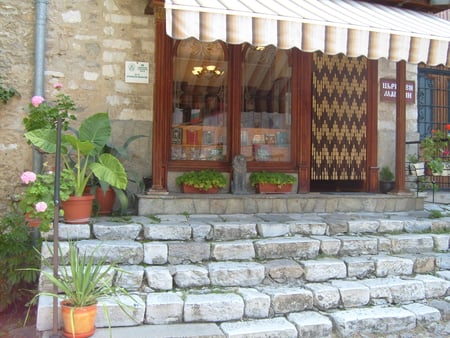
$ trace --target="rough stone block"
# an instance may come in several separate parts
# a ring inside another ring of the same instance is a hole
[[[345,278],[347,275],[346,265],[343,261],[336,259],[319,259],[321,260],[316,260],[300,261],[304,270],[304,277],[306,281],[313,282],[317,282],[326,281],[330,279],[339,278]]]
[[[383,277],[397,275],[408,275],[412,274],[414,264],[412,260],[406,258],[387,256],[378,256],[374,257],[375,263],[375,273],[377,277]]]
[[[435,254],[436,260],[436,267],[442,270],[450,270],[450,255],[447,253],[444,253],[440,254]]]
[[[347,276],[351,278],[355,277],[358,278],[364,278],[371,275],[375,272],[375,263],[370,257],[366,257],[360,256],[362,257],[344,257],[343,260],[347,266]]]
[[[264,265],[258,263],[248,262],[219,262],[215,263],[209,263],[208,266],[211,284],[219,286],[252,286],[260,284],[264,278],[265,270]]]
[[[361,283],[353,281],[347,281],[333,280],[331,285],[338,288],[340,294],[341,300],[342,305],[346,308],[357,307],[364,306],[368,304],[370,299],[370,291],[368,287]]]
[[[400,235],[391,235],[387,237],[391,239],[391,251],[394,253],[418,253],[429,252],[433,251],[434,245],[431,235],[419,234],[404,234]]]
[[[449,247],[450,239],[450,235],[446,234],[433,234],[431,235],[432,237],[434,242],[434,246],[435,250],[442,251],[448,251]]]
[[[316,312],[310,311],[306,311],[299,313],[293,313],[289,314],[287,318],[291,322],[296,326],[298,333],[298,337],[315,338],[321,338],[332,337],[332,324],[331,320],[327,317]]]
[[[403,231],[404,224],[404,220],[384,219],[380,219],[379,221],[380,227],[379,225],[378,232],[381,233],[395,233]]]
[[[373,220],[352,220],[348,221],[348,229],[349,233],[375,233],[378,231],[379,225],[380,227],[379,221]]]
[[[339,253],[341,255],[353,256],[364,255],[372,255],[378,253],[378,243],[376,238],[365,237],[361,236],[357,237],[349,236],[340,236],[336,238],[341,239],[341,247]]]
[[[166,243],[158,242],[147,242],[143,244],[144,256],[144,263],[148,264],[152,264],[159,265],[166,264],[168,259],[168,247]]]
[[[164,324],[177,323],[182,322],[183,316],[183,309],[184,303],[182,299],[180,294],[176,293],[172,293],[150,293],[147,295],[146,302],[147,309],[145,319],[145,324]]]
[[[409,221],[405,221],[404,230],[404,231],[412,233],[416,233],[420,232],[429,231],[431,228],[431,220],[407,220]]]
[[[279,238],[260,240],[255,242],[256,258],[265,259],[290,258],[313,258],[317,256],[319,251],[320,241],[302,237],[294,236],[295,237],[283,238]]]
[[[240,288],[237,292],[242,296],[245,305],[244,309],[244,313],[245,317],[250,318],[265,318],[269,316],[270,300],[269,296],[260,292],[255,289],[247,288]]]
[[[425,299],[425,290],[424,285],[421,281],[411,280],[392,279],[390,283],[389,287],[392,297],[392,302],[395,304],[402,304],[414,301],[417,301]]]
[[[413,329],[416,325],[416,320],[415,315],[411,312],[401,308],[379,307],[371,307],[373,308],[352,309],[335,312],[330,314],[337,330],[343,337],[349,337],[364,334],[391,334],[400,331]]]
[[[290,232],[291,234],[314,235],[325,235],[325,234],[327,230],[327,224],[324,222],[310,220],[306,220],[302,221],[300,220],[296,220],[298,221],[288,222],[290,226]]]
[[[246,322],[222,323],[220,327],[226,335],[226,337],[233,338],[246,338],[269,337],[296,338],[298,334],[295,326],[284,318],[273,318],[269,319],[263,319]]]
[[[239,295],[233,294],[205,294],[201,295],[187,295],[184,306],[184,322],[219,322],[236,320],[240,320],[244,313],[244,301]]]
[[[111,327],[130,326],[138,325],[143,323],[146,306],[144,301],[137,295],[133,294],[131,299],[128,295],[119,295],[117,300],[108,297],[99,299],[98,306],[97,317],[95,323],[96,327],[109,327],[109,323],[111,323]],[[123,305],[123,310],[119,304],[119,303]]]
[[[171,290],[173,286],[172,275],[167,267],[157,267],[149,267],[145,268],[145,274],[149,287],[156,290]]]
[[[115,279],[114,285],[122,287],[128,290],[138,290],[141,286],[143,281],[144,271],[144,267],[135,265],[129,266],[122,266],[121,268],[125,272],[117,272],[116,277],[116,281]]]
[[[171,264],[183,264],[196,263],[209,260],[210,258],[210,244],[203,242],[185,242],[181,243],[174,242],[176,243],[168,243],[168,262]]]
[[[275,314],[281,314],[312,309],[313,303],[313,298],[312,293],[310,290],[299,288],[282,287],[274,288],[269,287],[261,289],[261,291],[267,294],[271,297],[272,310],[273,310]]]
[[[273,260],[266,262],[265,266],[268,276],[274,280],[278,282],[285,282],[290,280],[294,280],[299,278],[303,275],[304,271],[300,264],[293,260],[287,259],[282,259],[278,260]]]
[[[76,243],[76,245],[80,254],[92,255],[97,261],[106,257],[106,262],[114,262],[118,264],[126,264],[133,265],[142,263],[144,255],[142,244],[131,240],[113,240],[109,241],[91,240],[83,240]]]
[[[338,288],[331,285],[327,283],[310,283],[305,285],[306,288],[312,291],[313,297],[313,302],[314,306],[320,310],[326,310],[336,308],[340,305],[340,294]]]
[[[236,240],[257,238],[256,223],[234,222],[212,222],[213,232],[213,239],[226,241],[227,240]]]
[[[252,241],[234,241],[232,242],[217,242],[212,245],[211,249],[211,253],[213,258],[219,261],[230,260],[249,260],[255,258],[255,250]]]
[[[95,237],[100,240],[135,240],[138,236],[141,230],[142,226],[136,223],[130,223],[124,224],[115,222],[105,221],[96,221],[93,226],[93,232]]]
[[[144,234],[144,238],[154,240],[189,240],[192,235],[192,230],[190,226],[185,224],[181,224],[177,222],[176,224],[171,224],[164,222],[166,223],[152,224],[143,224]]]
[[[58,236],[59,240],[64,241],[89,239],[91,237],[90,224],[69,224],[60,222],[58,225],[59,226],[58,231]],[[42,237],[48,240],[52,240],[54,235],[53,228],[50,231],[43,234]]]
[[[53,297],[43,295],[39,297],[38,303],[36,323],[36,329],[39,331],[45,331],[52,330],[53,326]],[[59,323],[58,327],[62,327],[62,317],[58,314],[58,324]],[[58,301],[58,313],[60,312],[60,305]]]
[[[413,312],[416,317],[417,323],[426,327],[428,324],[437,322],[441,320],[441,315],[439,311],[435,308],[418,303],[414,303],[410,304],[404,305],[402,307],[407,310]]]
[[[172,271],[173,275],[173,279],[177,287],[183,288],[198,287],[210,285],[210,281],[208,275],[208,270],[203,267],[192,265],[179,265],[173,267]]]
[[[267,222],[269,223],[258,223],[257,226],[257,230],[260,236],[263,237],[275,237],[284,236],[288,234],[289,234],[289,225],[285,223],[271,222]]]
[[[325,254],[323,255],[333,256],[338,255],[340,249],[341,243],[342,242],[338,239],[326,236],[312,236],[313,239],[316,239],[320,241],[320,253]]]
[[[450,288],[450,281],[445,280],[431,275],[416,275],[414,279],[420,281],[424,284],[425,292],[425,298],[437,298],[445,296]]]

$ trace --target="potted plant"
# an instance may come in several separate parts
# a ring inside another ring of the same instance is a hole
[[[227,183],[225,176],[221,173],[217,171],[209,169],[205,169],[205,170],[186,172],[176,178],[176,183],[181,186],[183,193],[217,193],[219,189],[225,187]]]
[[[68,199],[61,204],[64,210],[64,221],[68,223],[85,223],[89,222],[92,209],[92,204],[94,196],[90,194],[85,194],[86,187],[91,178],[95,177],[99,180],[119,189],[125,189],[127,185],[127,174],[121,162],[114,156],[108,153],[100,153],[111,137],[111,124],[107,113],[96,113],[83,121],[78,130],[71,128],[62,134],[61,139],[61,155],[65,168],[70,169],[74,177],[74,183],[71,195]],[[30,131],[25,134],[26,139],[32,144],[38,148],[48,153],[56,153],[56,139],[57,137],[55,128],[44,128]],[[85,208],[84,214],[80,215],[75,214],[83,207]],[[76,203],[75,209],[71,209],[72,203]]]
[[[250,175],[250,184],[256,188],[256,193],[282,193],[291,192],[293,184],[296,182],[296,178],[293,176],[285,173],[273,172],[262,171],[258,172],[252,172]]]
[[[25,171],[21,176],[22,183],[25,187],[24,191],[18,196],[19,202],[18,206],[23,213],[28,224],[33,227],[39,227],[39,231],[47,231],[51,228],[51,223],[54,217],[54,190],[55,174],[51,171],[41,174],[36,174],[31,171]],[[64,201],[68,199],[70,195],[74,181],[72,173],[70,169],[63,169],[61,173],[59,192],[59,200]]]
[[[442,157],[449,155],[448,144],[449,140],[448,133],[445,133],[440,130],[432,130],[431,136],[423,139],[420,144],[423,158],[426,162],[426,168],[431,170],[431,174],[436,175],[441,175],[444,169],[444,163]]]
[[[61,299],[61,311],[63,322],[63,334],[67,337],[89,337],[93,335],[95,331],[95,321],[97,313],[97,306],[101,299],[107,298],[117,303],[124,312],[131,318],[132,318],[127,306],[120,299],[119,295],[126,295],[136,302],[136,299],[123,288],[115,286],[113,282],[117,273],[127,273],[114,263],[110,263],[106,256],[96,257],[96,252],[101,246],[97,247],[90,254],[84,253],[79,253],[75,243],[69,242],[67,257],[63,262],[65,265],[60,266],[58,276],[53,275],[53,268],[49,260],[41,255],[41,260],[44,267],[39,269],[33,268],[24,269],[30,271],[36,271],[40,273],[52,284],[57,287],[59,293],[43,291],[38,292],[31,300],[30,306],[36,303],[38,297],[44,295],[54,297]],[[60,247],[59,255],[64,258]],[[103,308],[107,311],[105,304]]]
[[[380,191],[383,193],[387,193],[393,189],[395,185],[394,176],[393,172],[391,170],[388,166],[383,166],[380,171],[379,174],[380,182],[379,180]]]

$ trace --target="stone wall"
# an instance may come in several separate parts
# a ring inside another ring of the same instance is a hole
[[[55,93],[52,85],[57,82],[64,84],[63,92],[71,96],[77,104],[77,118],[81,120],[94,113],[102,111],[108,112],[113,123],[113,142],[120,145],[131,135],[142,134],[147,136],[136,141],[129,147],[130,159],[125,163],[128,168],[132,167],[139,177],[151,175],[151,142],[154,71],[153,55],[154,45],[154,16],[143,15],[148,0],[80,0],[75,2],[69,1],[48,1],[47,16],[45,79],[45,96],[48,101],[54,98]],[[34,90],[34,58],[35,2],[8,0],[1,0],[0,5],[0,24],[2,28],[0,35],[0,46],[2,53],[0,60],[0,73],[4,86],[13,87],[19,91],[22,96],[14,98],[5,105],[0,103],[1,114],[0,121],[1,135],[0,146],[0,184],[3,188],[0,192],[0,213],[6,209],[9,195],[20,191],[19,178],[21,171],[32,168],[32,156],[30,146],[24,142],[22,121]],[[150,78],[148,84],[125,83],[125,61],[148,62],[150,67]]]

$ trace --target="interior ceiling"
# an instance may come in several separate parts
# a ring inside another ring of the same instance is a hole
[[[424,12],[437,13],[445,10],[450,9],[450,0],[439,0],[441,1],[435,0],[355,0],[358,1],[362,1],[374,3],[378,3],[384,5],[403,8],[418,11]]]

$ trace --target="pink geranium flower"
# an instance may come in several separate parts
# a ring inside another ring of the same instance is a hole
[[[41,96],[33,96],[31,100],[31,102],[34,107],[38,107],[41,103],[45,101],[45,99]]]
[[[25,171],[21,176],[21,179],[24,184],[30,184],[28,183],[36,181],[37,176],[36,175],[34,172],[29,171]]]
[[[56,83],[52,86],[56,89],[62,89],[63,87],[64,86],[60,83]]]
[[[47,203],[46,203],[42,201],[37,203],[36,203],[35,207],[36,211],[40,212],[44,212],[47,208],[48,207]]]

